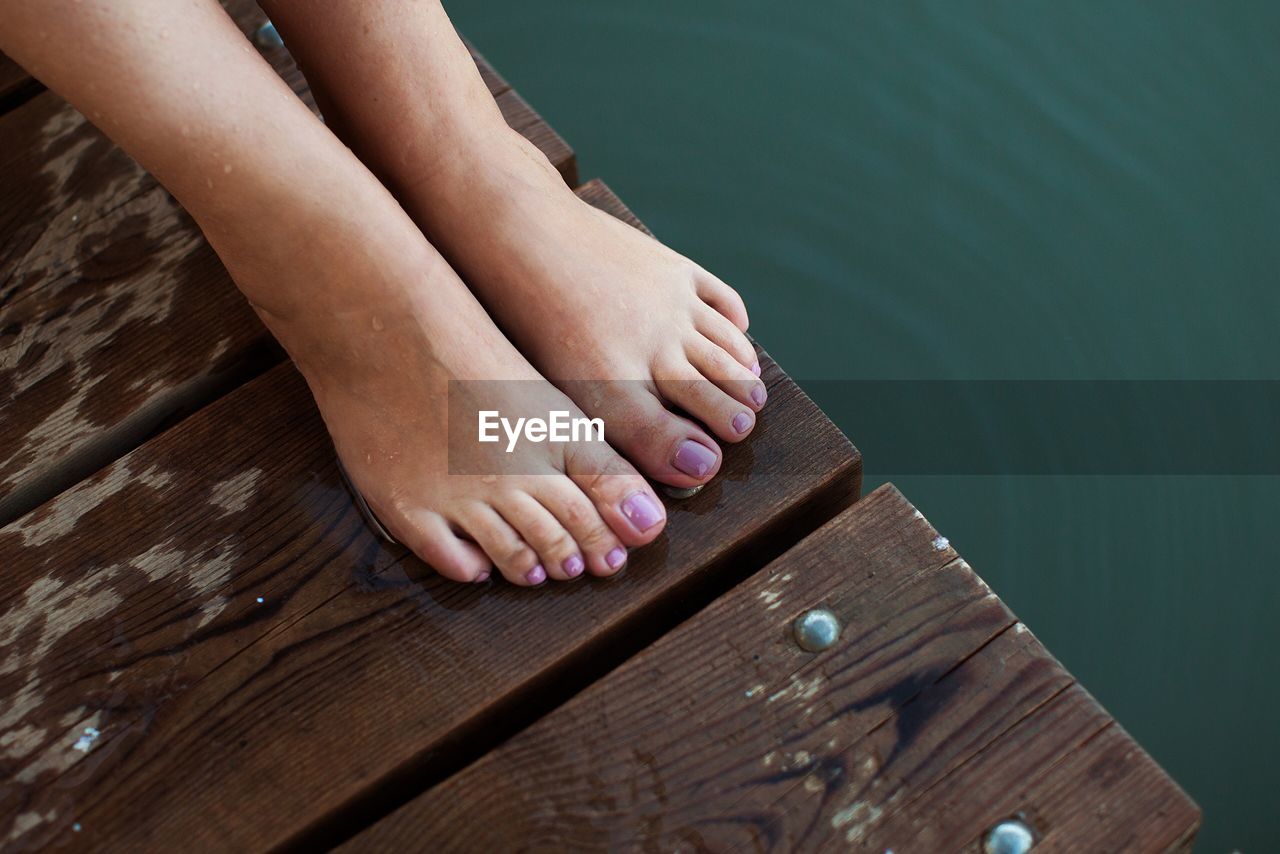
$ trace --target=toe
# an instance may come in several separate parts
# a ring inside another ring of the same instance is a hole
[[[740,403],[756,412],[762,409],[767,399],[767,390],[763,381],[751,370],[720,347],[706,339],[699,339],[686,346],[686,356],[691,364],[698,372]]]
[[[696,418],[720,439],[730,442],[742,441],[754,427],[756,417],[752,408],[744,405],[705,377],[681,354],[672,364],[657,369],[655,383],[663,397]]]
[[[534,495],[543,506],[552,513],[581,549],[580,559],[593,575],[606,576],[617,572],[626,561],[626,547],[605,522],[588,496],[568,477],[539,477],[539,482],[534,488]],[[572,574],[566,567],[566,575]]]
[[[696,281],[697,294],[702,300],[728,319],[742,332],[747,332],[749,320],[744,302],[737,292],[714,275],[702,270]]]
[[[474,544],[461,539],[451,529],[443,517],[434,512],[425,512],[410,519],[408,524],[395,532],[398,540],[444,577],[459,582],[471,582],[487,580],[491,563],[483,551]]]
[[[701,335],[725,351],[740,364],[749,370],[756,377],[760,377],[760,367],[756,350],[746,335],[728,319],[714,310],[706,309],[699,311],[694,324]]]
[[[666,522],[665,508],[649,485],[630,464],[604,443],[583,443],[573,446],[566,456],[566,473],[591,501],[602,519],[624,544],[634,547],[648,543],[660,534]],[[616,554],[605,556],[611,567],[618,562]]]
[[[508,581],[519,586],[535,586],[546,581],[546,571],[540,563],[536,552],[523,539],[513,526],[494,508],[485,504],[476,503],[466,506],[457,512],[456,522],[488,556],[491,561]]]
[[[704,484],[716,474],[721,462],[719,449],[714,440],[693,423],[672,413],[643,382],[613,382],[592,391],[593,414],[604,419],[607,443],[619,451],[647,476],[661,483],[680,488],[690,488]]]
[[[517,490],[500,496],[495,502],[501,515],[511,524],[522,538],[537,554],[548,576],[561,581],[572,579],[582,574],[585,568],[585,563],[578,544],[554,514],[535,497],[526,492]]]

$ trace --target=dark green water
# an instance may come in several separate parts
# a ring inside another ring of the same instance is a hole
[[[1280,4],[1260,2],[917,2],[709,0],[455,1],[450,8],[458,24],[579,151],[584,177],[603,176],[659,235],[739,287],[752,313],[753,332],[786,369],[833,411],[851,410],[834,379],[1280,379]],[[1278,851],[1274,767],[1280,756],[1276,552],[1280,478],[1235,476],[906,476],[877,466],[877,450],[840,419],[867,458],[868,487],[894,480],[1073,672],[1206,809],[1199,851]],[[1257,423],[1247,441],[1274,443],[1275,423]]]

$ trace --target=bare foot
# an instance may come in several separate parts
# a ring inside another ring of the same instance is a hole
[[[677,486],[694,486],[712,477],[720,466],[720,450],[704,428],[723,442],[741,442],[752,430],[766,397],[755,350],[745,335],[749,317],[736,291],[682,255],[576,198],[536,148],[505,128],[467,154],[454,159],[448,176],[437,171],[435,181],[415,183],[403,196],[407,206],[460,271],[514,343],[548,379],[561,385],[588,414],[603,418],[609,441],[653,479]]]
[[[381,186],[334,140],[341,153],[305,190],[275,198],[269,206],[239,205],[234,217],[205,222],[206,232],[242,289],[306,377],[347,472],[391,533],[446,577],[460,581],[485,580],[493,563],[510,582],[525,586],[590,573],[608,576],[625,564],[627,547],[649,543],[665,525],[665,510],[643,478],[604,442],[581,433],[577,441],[500,443],[479,443],[475,413],[484,408],[512,417],[563,412],[568,419],[586,419],[581,410],[543,379],[501,334],[463,283]]]
[[[124,3],[0,4],[2,47],[93,119],[172,191],[199,224],[238,284],[305,375],[347,471],[391,533],[446,576],[461,581],[482,579],[493,563],[512,583],[530,585],[592,572],[609,575],[625,563],[626,549],[657,537],[666,519],[661,504],[641,476],[603,442],[584,435],[567,442],[525,441],[517,447],[483,443],[466,428],[479,405],[511,417],[585,417],[566,397],[543,379],[500,333],[467,288],[378,181],[261,61],[217,3],[136,2]],[[326,20],[305,3],[295,11],[319,26]]]
[[[691,261],[576,198],[537,149],[507,127],[438,0],[407,5],[386,0],[337,0],[327,6],[323,24],[303,4],[289,0],[268,0],[267,9],[304,69],[329,124],[392,190],[425,233],[459,271],[504,331],[542,374],[565,390],[587,414],[604,420],[607,440],[653,479],[680,487],[698,486],[714,476],[722,461],[717,439],[736,443],[751,433],[766,396],[753,347],[745,335],[748,314],[735,291]]]

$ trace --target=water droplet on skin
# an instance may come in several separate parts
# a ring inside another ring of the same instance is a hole
[[[213,182],[212,178],[206,178],[206,184],[209,189],[213,189]]]
[[[230,164],[224,164],[223,170],[224,174],[230,174],[233,170],[233,166]]]
[[[371,320],[372,328],[376,331],[382,331],[384,328],[384,324],[382,320],[377,316],[373,316]]]

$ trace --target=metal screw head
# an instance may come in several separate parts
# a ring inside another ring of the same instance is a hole
[[[267,49],[274,49],[282,47],[284,44],[282,39],[272,22],[268,21],[256,30],[254,34],[254,41],[260,48]]]
[[[1035,841],[1031,830],[1024,822],[1017,820],[1007,820],[996,825],[989,831],[984,844],[984,851],[988,854],[1025,854],[1033,848]]]
[[[682,488],[665,485],[661,485],[661,490],[669,497],[673,499],[680,500],[689,498],[701,491],[705,485],[700,485],[688,488]]]
[[[839,637],[841,627],[838,619],[829,609],[817,608],[806,612],[796,619],[793,627],[796,640],[799,646],[807,651],[818,652],[828,649],[835,644]]]

